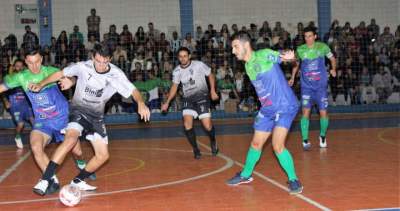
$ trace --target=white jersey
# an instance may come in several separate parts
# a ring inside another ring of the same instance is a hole
[[[76,89],[72,101],[72,105],[81,109],[90,114],[102,117],[104,113],[104,108],[107,101],[117,92],[126,98],[131,95],[135,88],[133,84],[129,81],[123,72],[116,66],[110,63],[109,66],[109,71],[102,73],[96,72],[93,61],[89,59],[88,61],[75,63],[63,69],[64,75],[68,77],[77,76]]]
[[[185,68],[183,68],[179,65],[174,69],[173,74],[173,83],[178,85],[182,82],[182,86],[184,98],[195,100],[202,97],[207,96],[209,91],[206,79],[206,76],[209,76],[211,72],[211,68],[202,62],[193,60],[189,66]]]

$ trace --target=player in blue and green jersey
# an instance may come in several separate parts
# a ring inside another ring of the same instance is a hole
[[[299,104],[297,99],[287,82],[279,65],[283,61],[287,61],[294,60],[295,56],[293,51],[282,53],[268,49],[254,51],[251,46],[251,40],[250,36],[247,32],[241,31],[233,35],[232,40],[232,53],[235,54],[238,60],[245,61],[246,72],[256,90],[261,106],[254,123],[255,132],[248,152],[245,164],[242,171],[226,182],[229,185],[237,185],[250,182],[254,179],[251,176],[255,166],[260,158],[263,146],[269,137],[272,135],[272,146],[280,164],[286,173],[288,177],[289,190],[291,194],[301,193],[303,188],[296,175],[293,159],[290,153],[285,147],[285,141],[292,122],[298,112]]]
[[[320,115],[320,128],[319,143],[321,148],[327,147],[326,136],[329,121],[327,112],[328,102],[327,94],[328,84],[328,75],[325,63],[325,56],[331,61],[331,67],[330,72],[333,77],[336,77],[336,60],[328,46],[324,43],[315,41],[317,37],[314,27],[306,27],[304,30],[304,35],[306,43],[297,48],[297,55],[301,61],[301,98],[302,110],[301,127],[302,141],[304,150],[309,150],[311,146],[308,135],[309,129],[309,120],[312,107],[315,103],[318,107]],[[289,85],[293,85],[296,73],[299,68],[299,62],[293,69],[291,78],[289,81]]]
[[[29,91],[28,86],[32,83],[37,83],[58,70],[57,68],[46,66],[42,66],[42,58],[37,47],[31,49],[27,49],[27,53],[25,57],[25,62],[29,68],[20,72],[6,77],[4,83],[0,84],[0,93],[4,92],[10,89],[21,87],[29,99],[31,103],[34,116],[34,124],[30,136],[30,143],[35,160],[42,172],[44,172],[49,162],[49,158],[44,151],[45,146],[50,142],[53,137],[56,142],[60,142],[64,140],[64,136],[60,131],[67,126],[69,110],[68,103],[55,83],[50,84],[41,91],[36,93]],[[51,181],[50,187],[47,193],[51,193],[57,191],[59,188],[59,184],[58,179],[54,176]],[[73,150],[75,155],[82,156],[80,145],[76,145]]]
[[[3,99],[5,103],[6,107],[9,111],[11,115],[16,127],[15,129],[16,133],[15,140],[17,148],[22,149],[23,147],[21,136],[25,123],[26,122],[30,123],[33,127],[33,115],[32,111],[31,106],[27,98],[23,89],[19,87],[6,91],[6,98]],[[18,59],[14,63],[11,69],[9,74],[4,78],[12,77],[13,74],[16,74],[24,69],[24,62]]]

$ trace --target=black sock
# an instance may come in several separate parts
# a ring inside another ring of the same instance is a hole
[[[77,183],[81,181],[83,181],[87,178],[93,173],[91,172],[89,172],[84,169],[82,169],[79,174],[75,177],[74,182]]]
[[[207,135],[209,136],[210,140],[211,143],[215,143],[216,142],[215,135],[215,129],[213,126],[210,131],[208,131],[206,130]]]
[[[188,130],[185,129],[185,134],[187,138],[193,149],[193,150],[197,151],[199,150],[197,145],[196,136],[194,128],[192,128]]]
[[[55,173],[56,169],[59,165],[56,163],[50,160],[50,161],[42,177],[43,180],[48,180],[48,182]]]

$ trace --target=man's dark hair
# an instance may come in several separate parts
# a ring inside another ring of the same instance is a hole
[[[177,52],[178,54],[182,51],[186,51],[188,54],[189,56],[191,54],[190,50],[186,47],[180,47]]]
[[[21,59],[19,59],[19,58],[15,60],[13,64],[14,65],[18,62],[20,62],[24,64],[25,66],[25,62]]]
[[[246,31],[241,30],[236,33],[232,35],[231,39],[232,41],[234,40],[247,41],[251,43],[252,41],[250,34]]]
[[[314,27],[308,26],[304,28],[303,31],[304,33],[308,32],[312,32],[315,36],[317,33],[316,32],[316,28]]]
[[[97,54],[104,57],[110,57],[112,56],[112,52],[110,48],[105,44],[95,44],[92,51],[92,55],[95,56]]]
[[[40,46],[34,45],[28,45],[24,48],[25,52],[25,59],[28,56],[33,56],[37,54],[41,54]]]

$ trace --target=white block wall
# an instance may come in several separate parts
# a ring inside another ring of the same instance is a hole
[[[22,40],[22,37],[25,32],[24,28],[20,29],[16,29],[15,26],[15,4],[36,4],[38,0],[1,0],[0,3],[0,40],[1,38],[3,45],[4,38],[8,36],[11,33],[15,34],[18,40],[18,45],[20,45]],[[39,29],[37,28],[31,27],[32,31],[38,34],[39,37]]]
[[[120,33],[124,24],[128,24],[129,29],[132,33],[136,32],[138,26],[143,26],[145,31],[147,31],[147,25],[149,22],[153,22],[156,29],[167,33],[170,30],[176,30],[180,33],[180,23],[179,0],[52,0],[53,6],[52,15],[53,13],[53,35],[57,38],[62,30],[66,30],[68,34],[72,31],[74,25],[78,25],[80,27],[80,31],[83,32],[86,40],[87,29],[86,20],[87,16],[90,15],[90,9],[94,7],[97,11],[97,15],[101,16],[101,36],[108,31],[111,24],[115,24],[117,28],[117,32]]]
[[[382,33],[384,26],[389,26],[391,29],[392,34],[400,23],[400,0],[331,0],[332,12],[332,19],[338,19],[341,26],[346,22],[350,22],[351,26],[354,27],[358,25],[361,21],[365,21],[368,26],[371,18],[375,18],[377,23],[380,27]]]
[[[254,23],[260,28],[262,24],[266,19],[269,23],[271,28],[274,26],[276,21],[281,21],[283,27],[290,32],[297,32],[297,23],[300,22],[307,23],[314,20],[317,25],[317,7],[316,0],[245,0],[193,0],[194,10],[194,28],[198,25],[202,26],[203,29],[206,29],[208,24],[212,23],[215,29],[220,30],[223,23],[227,23],[229,27],[234,23],[238,24],[239,29],[243,25],[249,27],[249,23]]]

